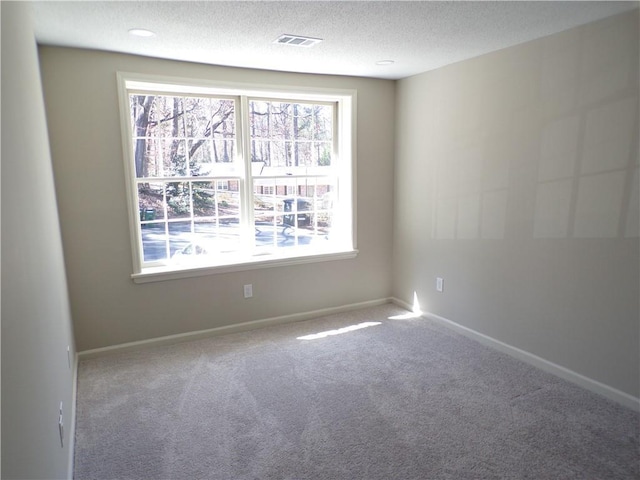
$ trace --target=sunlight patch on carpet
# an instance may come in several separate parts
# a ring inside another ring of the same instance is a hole
[[[363,322],[361,323],[341,328],[303,336],[296,338],[299,340],[312,340],[324,338],[330,336],[342,334],[366,328],[373,326],[379,325],[383,322]]]
[[[408,313],[391,316],[388,317],[389,320],[402,320],[413,319],[421,317],[421,313],[408,312]]]

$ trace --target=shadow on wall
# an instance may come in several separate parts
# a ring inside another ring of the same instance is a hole
[[[501,95],[487,95],[487,99],[506,98],[502,105],[486,104],[483,99],[463,98],[459,102],[470,105],[465,118],[456,119],[463,134],[446,142],[450,146],[437,155],[436,168],[432,190],[434,194],[431,234],[434,239],[501,239],[511,235],[514,221],[527,238],[620,238],[640,236],[640,217],[638,131],[638,59],[618,52],[629,52],[629,45],[637,41],[630,28],[616,32],[614,26],[608,25],[578,41],[574,37],[548,44],[543,50],[537,68],[503,78],[493,78],[481,88],[473,91],[501,91]],[[532,71],[537,71],[537,79],[526,76]],[[506,92],[508,84],[517,85]]]

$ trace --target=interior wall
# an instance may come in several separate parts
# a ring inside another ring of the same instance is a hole
[[[394,295],[410,303],[415,291],[424,311],[429,311],[638,398],[640,392],[639,309],[638,84],[638,9],[628,13],[403,80],[398,83],[397,104],[394,228]],[[436,292],[436,277],[444,278],[444,292]]]
[[[71,477],[69,466],[72,431],[72,408],[75,355],[59,225],[36,46],[28,4],[19,2],[1,2],[1,46],[2,182],[1,186],[2,206],[2,338],[1,342],[2,396],[2,478],[12,479],[27,478],[53,479]],[[60,442],[58,424],[60,402],[63,402],[64,448]],[[70,350],[71,363],[66,348]]]
[[[394,81],[283,73],[218,67],[94,51],[41,46],[40,57],[64,247],[77,346],[79,351],[176,334],[389,297],[391,292],[393,138],[395,87]],[[189,78],[264,84],[328,87],[357,90],[357,230],[359,255],[355,259],[256,270],[135,285],[131,279],[132,265],[116,78],[116,71],[132,72]],[[253,299],[243,299],[243,284],[253,284]]]

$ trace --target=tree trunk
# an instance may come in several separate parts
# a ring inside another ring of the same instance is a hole
[[[145,163],[145,156],[147,145],[146,138],[139,138],[149,136],[147,131],[149,123],[151,106],[155,96],[136,96],[135,101],[139,108],[136,108],[136,112],[137,118],[135,118],[136,137],[137,137],[135,151],[135,163],[136,175],[138,178],[147,176],[148,172],[148,166],[146,161]]]
[[[177,165],[177,157],[179,145],[179,141],[175,138],[179,135],[179,97],[173,97],[173,107],[172,130],[172,136],[173,138],[171,144],[170,156],[169,161],[181,172],[180,165]],[[182,167],[185,168],[184,164]]]

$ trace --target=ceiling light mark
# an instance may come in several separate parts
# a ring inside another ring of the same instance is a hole
[[[133,36],[144,37],[150,37],[155,35],[155,33],[151,31],[146,29],[137,28],[133,28],[128,31],[129,34]]]

